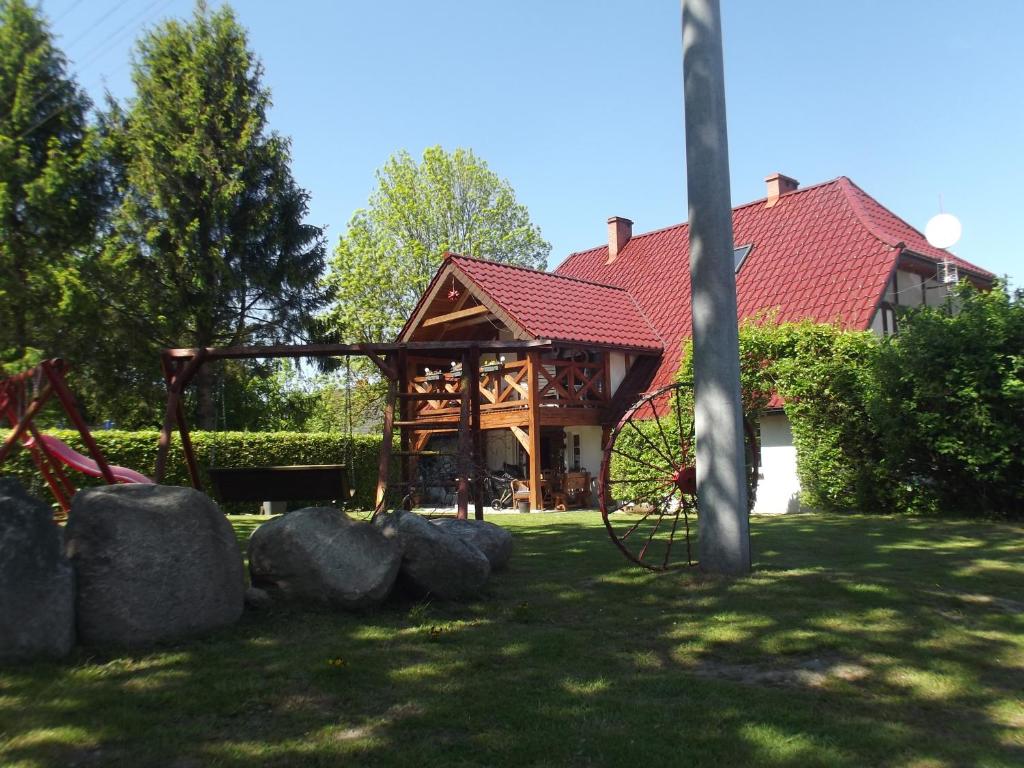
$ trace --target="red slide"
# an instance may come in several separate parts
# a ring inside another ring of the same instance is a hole
[[[76,451],[59,439],[48,435],[40,435],[41,442],[49,452],[67,466],[92,477],[103,477],[96,461]],[[153,480],[131,469],[110,465],[110,469],[117,483],[132,484],[153,484]],[[31,438],[26,444],[26,448],[32,442]]]

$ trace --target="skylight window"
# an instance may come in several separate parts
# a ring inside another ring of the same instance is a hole
[[[754,245],[752,243],[734,248],[734,258],[735,272],[738,273],[746,258]]]

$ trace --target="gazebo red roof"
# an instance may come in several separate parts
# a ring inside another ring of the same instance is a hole
[[[527,268],[450,254],[447,259],[506,312],[521,328],[534,337],[574,343],[608,345],[660,352],[664,349],[662,340],[628,291],[621,287]]]

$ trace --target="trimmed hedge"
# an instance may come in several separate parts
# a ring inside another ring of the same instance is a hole
[[[207,466],[235,467],[307,464],[345,464],[349,454],[348,437],[342,433],[252,432],[197,432],[190,433],[204,483],[208,485]],[[130,468],[150,476],[154,474],[159,432],[155,431],[126,431],[110,430],[93,432],[94,437],[109,463]],[[373,509],[381,437],[377,435],[353,435],[351,448],[356,494],[352,503],[360,509]],[[25,450],[18,450],[0,469],[0,474],[18,476],[27,487],[44,499],[51,496]],[[188,473],[176,434],[170,453],[166,483],[172,485],[189,485]],[[87,452],[76,430],[47,430],[47,434],[54,435],[82,453]],[[80,487],[102,484],[102,480],[89,478],[72,471],[73,481]],[[253,512],[253,503],[223,505],[226,512]]]

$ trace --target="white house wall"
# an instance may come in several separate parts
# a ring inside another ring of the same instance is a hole
[[[494,471],[499,471],[503,469],[505,464],[517,464],[518,454],[518,442],[510,429],[495,429],[483,431],[488,468]]]
[[[599,473],[603,456],[601,442],[602,429],[598,426],[577,426],[565,428],[566,441],[565,446],[565,460],[567,465],[566,469],[573,470],[573,435],[580,435],[580,468],[590,473],[591,477],[596,477]]]
[[[755,505],[753,512],[757,514],[780,514],[799,510],[798,498],[800,489],[796,469],[796,452],[788,419],[782,414],[765,414],[760,421],[761,453],[761,465]]]
[[[935,307],[944,304],[949,293],[947,287],[933,277],[924,277],[918,274],[901,270],[897,270],[887,285],[882,301],[894,306],[913,307],[924,305]],[[872,319],[871,330],[881,336],[884,332],[882,316],[883,310],[879,308]],[[892,334],[892,324],[890,320],[888,331]]]
[[[611,394],[615,393],[624,378],[626,374],[625,354],[620,352],[610,352],[608,357],[609,369],[609,375],[611,390]]]

